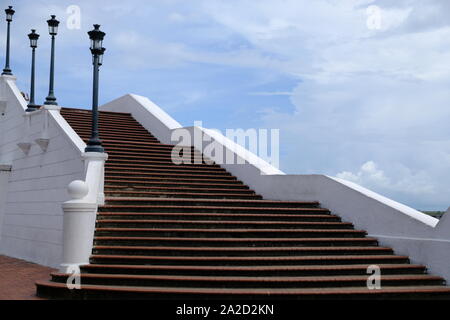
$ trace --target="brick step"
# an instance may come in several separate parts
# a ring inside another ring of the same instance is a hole
[[[149,197],[172,198],[197,198],[220,199],[258,199],[262,199],[262,197],[258,195],[253,194],[219,193],[201,193],[195,192],[191,193],[187,192],[170,192],[166,190],[160,191],[147,192],[141,191],[132,191],[120,189],[110,190],[107,188],[105,188],[105,194],[109,197]]]
[[[94,241],[95,245],[115,245],[138,246],[193,246],[200,247],[204,246],[227,247],[231,246],[244,247],[256,247],[303,246],[359,246],[378,245],[377,239],[368,237],[356,238],[352,237],[346,238],[327,237],[321,238],[230,238],[223,238],[219,237],[213,238],[189,237],[137,237],[115,236],[95,236]]]
[[[174,145],[170,145],[158,143],[159,144],[153,143],[144,144],[124,143],[120,144],[116,142],[109,142],[107,141],[103,141],[103,145],[109,148],[112,148],[120,150],[131,150],[135,152],[145,151],[152,150],[159,150],[172,152],[175,147]],[[201,154],[193,147],[177,147],[176,150],[181,154],[185,151],[190,153],[194,153]]]
[[[173,170],[174,172],[183,171],[199,172],[210,173],[216,173],[228,172],[224,169],[219,167],[214,166],[196,165],[177,165],[172,163],[170,164],[159,164],[137,165],[133,163],[127,163],[113,162],[107,161],[105,166],[106,170],[129,170],[142,171],[163,170]]]
[[[140,124],[133,119],[106,119],[101,117],[99,120],[99,128],[105,128],[118,126],[119,127],[129,128],[131,130],[136,129],[140,131],[145,130]],[[81,118],[82,117],[65,116],[66,121],[75,129],[81,129],[90,128],[92,125],[91,117]],[[150,135],[152,133],[148,132]]]
[[[139,166],[159,165],[170,166],[181,167],[204,168],[208,167],[209,168],[221,168],[218,164],[195,163],[185,164],[181,164],[177,165],[170,160],[152,159],[144,159],[146,160],[138,159],[134,159],[131,161],[125,157],[117,157],[107,159],[107,164],[111,164],[120,165],[125,164],[123,163],[129,164],[131,163],[136,165],[136,169]]]
[[[104,146],[108,148],[108,150],[113,151],[124,151],[136,153],[141,154],[139,153],[145,154],[158,152],[166,154],[171,154],[174,149],[174,146],[153,145],[144,147],[128,145],[120,145],[108,143],[103,143]],[[192,155],[203,155],[198,151],[190,147],[186,149],[182,148],[183,149],[176,149],[176,154],[182,156],[184,153],[184,151]]]
[[[61,109],[61,113],[72,115],[80,115],[87,116],[92,114],[92,112],[90,109],[86,109],[74,108],[65,107]],[[99,115],[102,117],[108,117],[106,116],[115,117],[131,117],[133,116],[129,113],[124,112],[106,111],[99,111]]]
[[[128,159],[135,159],[133,158],[140,159],[145,158],[154,159],[158,158],[159,159],[164,159],[169,160],[173,163],[172,158],[171,152],[167,151],[168,152],[158,152],[152,151],[147,153],[141,152],[137,152],[122,150],[124,151],[106,149],[108,154],[112,157],[121,157],[126,156],[130,158]],[[192,154],[189,161],[202,161],[200,160],[205,159],[207,158],[203,158],[201,154]],[[182,158],[180,161],[183,160]]]
[[[160,142],[152,142],[132,141],[125,141],[119,138],[115,138],[117,139],[109,139],[103,140],[104,143],[116,146],[131,146],[136,148],[141,147],[145,148],[147,146],[156,146],[163,147],[172,148],[175,146],[171,144],[164,144]]]
[[[288,256],[305,255],[309,256],[316,255],[392,255],[394,251],[390,248],[373,246],[357,247],[289,247],[290,246],[282,247],[192,247],[170,246],[126,246],[114,245],[104,246],[98,245],[93,247],[93,254],[98,254],[102,255],[106,254],[121,255],[144,255],[167,256],[247,256],[256,254],[259,256]]]
[[[155,138],[151,136],[143,134],[131,134],[124,132],[109,132],[105,130],[101,131],[99,135],[102,141],[107,139],[116,138],[116,139],[119,137],[125,141],[126,140],[148,141],[149,142],[157,142],[159,141]],[[83,141],[86,141],[90,139],[91,133],[88,129],[77,129],[76,132],[80,137]]]
[[[119,114],[107,113],[99,112],[99,120],[102,121],[124,122],[131,123],[135,123],[140,125],[132,116],[131,114]],[[61,110],[61,114],[63,115],[65,119],[77,120],[82,121],[82,120],[91,121],[92,119],[92,113],[87,114],[70,112],[66,112],[65,110]]]
[[[137,141],[148,142],[155,143],[159,143],[159,141],[155,138],[143,136],[143,137],[132,136],[128,136],[120,135],[118,136],[114,134],[105,134],[103,131],[100,135],[101,141],[107,140],[110,139],[114,139],[121,138],[123,142],[132,141],[132,142]],[[76,131],[77,133],[80,137],[85,142],[89,140],[91,134],[87,132],[81,133],[83,132]]]
[[[273,257],[257,256],[235,257],[199,257],[179,256],[175,257],[171,256],[142,256],[120,255],[91,255],[90,259],[90,263],[95,264],[133,264],[166,265],[201,266],[228,265],[251,266],[255,266],[267,264],[274,265],[312,265],[363,264],[393,263],[397,264],[410,262],[407,256],[383,255],[355,255],[345,255],[333,256],[329,255],[317,256],[285,256]]]
[[[140,174],[141,173],[145,174],[154,173],[163,173],[182,174],[186,174],[193,175],[191,174],[211,175],[232,177],[232,175],[224,170],[214,168],[212,169],[192,168],[186,167],[188,166],[179,167],[175,165],[169,166],[156,166],[144,168],[140,167],[136,167],[132,166],[128,167],[120,165],[108,164],[105,166],[105,170],[110,173],[115,172],[123,172]],[[237,179],[234,177],[235,181]]]
[[[145,161],[147,164],[148,162],[161,161],[167,163],[176,164],[172,160],[171,155],[166,155],[154,154],[146,156],[142,156],[137,154],[134,155],[122,153],[123,154],[113,153],[107,153],[115,160],[122,160],[124,159],[130,162],[138,160]],[[203,164],[201,163],[210,164],[214,164],[207,159],[199,157],[194,157],[189,160],[189,163],[184,162],[179,164],[189,165],[192,164]],[[209,161],[207,162],[204,161]]]
[[[185,266],[163,265],[134,265],[92,264],[81,266],[82,273],[121,274],[152,275],[171,275],[194,276],[299,276],[316,276],[363,275],[367,277],[367,271],[370,265],[369,264],[337,265],[315,265],[307,266],[289,265],[281,266],[277,265],[257,266]],[[401,264],[378,264],[382,275],[425,274],[426,269],[423,265]]]
[[[189,149],[184,152],[184,150],[178,150],[174,151],[174,148],[154,146],[150,146],[145,148],[143,148],[125,147],[127,146],[121,147],[104,144],[105,148],[107,149],[109,153],[120,153],[127,152],[127,154],[147,155],[147,154],[151,155],[158,154],[167,155],[171,156],[173,151],[175,155],[182,158],[186,151],[186,157],[193,156],[200,157],[203,155],[198,151]]]
[[[241,196],[259,196],[253,190],[245,189],[240,190],[238,189],[214,188],[206,188],[184,187],[143,187],[117,184],[105,186],[105,191],[117,192],[120,191],[125,191],[141,193],[152,192],[166,192],[170,193],[172,192],[203,194],[216,194],[214,193],[223,194]]]
[[[106,228],[179,228],[190,228],[194,227],[199,229],[208,228],[231,228],[236,229],[241,228],[248,229],[267,228],[310,229],[353,229],[353,225],[350,223],[338,222],[299,222],[283,221],[279,222],[269,221],[221,221],[199,220],[182,220],[181,218],[177,220],[160,220],[112,219],[103,219],[97,220],[97,227]]]
[[[98,120],[99,128],[109,129],[115,127],[128,128],[132,130],[136,129],[140,131],[145,130],[137,121],[132,118],[118,118],[116,119],[105,117],[100,116]],[[86,117],[82,117],[69,115],[63,115],[66,121],[75,129],[82,129],[91,128],[92,124],[92,117],[90,116]],[[152,133],[147,131],[149,135]]]
[[[144,138],[149,140],[147,141],[160,142],[152,134],[145,130],[141,131],[137,131],[133,129],[120,128],[114,129],[116,128],[101,128],[99,125],[99,134],[105,136],[105,139],[108,135],[111,138],[119,139],[130,138],[133,140],[136,138],[140,139]],[[86,125],[81,126],[73,126],[74,130],[76,131],[79,136],[89,137],[91,133],[91,127]]]
[[[191,206],[183,205],[169,205],[171,204],[163,205],[161,201],[161,204],[147,205],[129,203],[131,204],[107,204],[99,208],[100,212],[106,211],[107,212],[134,212],[138,213],[145,212],[174,212],[197,213],[257,213],[255,214],[264,213],[278,213],[309,214],[307,213],[316,214],[326,214],[330,212],[326,209],[316,208],[300,208],[278,207],[267,207],[263,206],[259,207],[241,206],[224,206],[220,205],[214,206],[206,206],[195,205]],[[163,199],[165,198],[153,198],[156,204],[156,200],[178,200],[177,198]],[[139,198],[135,198],[135,203],[137,203]]]
[[[125,123],[121,121],[113,122],[99,120],[99,130],[102,131],[108,132],[113,128],[118,130],[118,132],[134,132],[140,134],[151,135],[149,136],[155,137],[137,123]],[[82,120],[78,120],[70,118],[68,122],[76,131],[80,130],[81,131],[91,128],[92,124],[91,119]]]
[[[269,213],[278,213],[309,214],[307,213],[316,214],[326,214],[328,211],[324,209],[304,208],[281,208],[259,207],[235,207],[213,206],[185,206],[177,205],[179,206],[167,205],[108,205],[108,204],[99,208],[99,212],[133,212],[137,213],[154,212],[173,212],[196,213],[240,213],[252,213],[256,214]],[[162,198],[153,198],[155,199],[166,200]],[[177,198],[166,199],[169,200],[174,200]]]
[[[103,127],[99,124],[99,134],[111,134],[117,137],[127,136],[132,137],[136,136],[137,137],[147,137],[151,138],[156,139],[153,135],[146,130],[142,128],[137,127],[125,127],[117,125],[111,126]],[[91,126],[86,124],[82,124],[78,125],[72,125],[75,131],[80,135],[87,134],[91,134]],[[73,123],[69,121],[69,125]]]
[[[208,194],[213,193],[236,195],[246,195],[251,196],[256,195],[253,190],[245,189],[237,189],[215,188],[206,188],[184,187],[152,187],[123,185],[117,184],[105,186],[105,191],[111,191],[115,192],[121,190],[126,191],[143,193],[148,192],[175,192],[175,193],[179,192],[184,193],[182,192],[201,194]]]
[[[107,197],[105,200],[108,205],[125,205],[133,203],[133,204],[146,205],[157,205],[162,204],[166,205],[189,206],[197,206],[206,207],[210,206],[215,207],[249,207],[252,209],[256,209],[265,207],[275,209],[281,208],[298,209],[313,209],[316,211],[329,213],[329,209],[319,208],[319,203],[315,201],[289,201],[267,200],[244,200],[222,199],[161,199],[157,198],[115,197]]]
[[[114,139],[121,139],[121,141],[125,143],[128,142],[140,142],[147,143],[145,142],[152,143],[160,143],[158,142],[160,141],[155,138],[147,137],[141,137],[129,136],[119,135],[119,136],[112,134],[108,134],[100,133],[101,141],[109,140]],[[82,133],[78,132],[77,133],[83,141],[88,141],[90,137],[90,133],[84,132],[86,133],[80,134]]]
[[[366,231],[347,229],[278,229],[274,228],[268,229],[261,229],[237,228],[233,229],[215,228],[206,229],[202,228],[151,228],[101,227],[97,227],[95,231],[95,236],[117,236],[140,237],[202,237],[206,238],[211,237],[246,238],[258,238],[262,237],[267,238],[296,238],[303,237],[312,238],[335,237],[341,237],[346,238],[353,237],[357,238],[366,236]]]
[[[90,285],[82,285],[80,290],[69,290],[65,283],[61,283],[46,281],[39,281],[36,283],[38,296],[45,297],[63,299],[161,299],[165,300],[170,299],[180,300],[181,299],[196,299],[215,300],[256,299],[260,300],[265,299],[271,300],[302,299],[356,299],[367,298],[384,300],[389,299],[413,298],[420,299],[448,299],[450,296],[450,288],[441,286],[401,287],[385,287],[379,290],[370,290],[366,288],[354,288],[350,287],[321,289],[312,288],[294,289],[279,289],[275,288],[251,289],[240,289],[226,288],[222,289],[210,288],[193,288],[147,287],[112,286]]]
[[[237,181],[227,181],[227,183],[219,182],[215,183],[207,182],[202,181],[192,182],[188,179],[164,179],[164,182],[160,179],[152,179],[148,178],[144,180],[130,180],[110,178],[105,178],[105,186],[116,185],[127,185],[130,187],[142,187],[146,186],[151,187],[180,187],[185,186],[189,188],[192,187],[205,189],[207,190],[215,188],[231,189],[240,190],[249,190],[248,186],[245,185]]]
[[[110,117],[105,117],[100,115],[98,120],[100,124],[111,127],[118,126],[127,126],[132,128],[143,129],[145,130],[135,119],[130,116],[128,117],[120,117],[115,119]],[[92,115],[87,116],[71,115],[64,115],[65,119],[69,122],[74,123],[75,126],[79,126],[81,127],[87,125],[87,124],[92,125]]]
[[[109,177],[114,177],[118,176],[127,178],[128,179],[145,179],[148,177],[181,177],[185,178],[206,179],[213,179],[217,178],[223,180],[237,181],[237,178],[233,176],[228,173],[209,173],[205,174],[187,171],[183,172],[169,172],[161,170],[155,170],[151,172],[145,172],[129,170],[128,171],[124,171],[106,170],[105,174]]]
[[[115,172],[111,172],[105,171],[105,180],[119,180],[124,182],[133,183],[137,183],[142,182],[147,183],[151,181],[162,182],[196,182],[212,184],[232,184],[243,185],[242,182],[233,177],[221,176],[212,176],[192,175],[192,177],[187,176],[183,176],[175,174],[153,175],[135,175],[127,173],[127,174]]]
[[[97,215],[97,219],[109,219],[142,220],[156,219],[175,220],[180,220],[184,219],[189,220],[227,221],[250,221],[248,222],[254,221],[281,222],[285,221],[300,222],[340,222],[341,220],[339,216],[328,214],[268,214],[236,213],[197,213],[175,212],[145,212],[141,213],[129,212],[108,212],[101,209]]]
[[[128,121],[132,121],[132,120],[136,121],[130,113],[122,113],[108,112],[100,111],[99,114],[99,119],[105,120],[105,119],[117,121],[121,120]],[[92,114],[91,110],[83,110],[79,112],[74,111],[72,110],[68,110],[64,107],[61,111],[61,114],[66,118],[86,119],[90,119],[92,118]]]
[[[158,286],[165,287],[218,288],[321,288],[325,289],[330,288],[353,287],[367,287],[367,276],[333,276],[311,277],[225,277],[191,276],[155,275],[96,274],[81,274],[80,281],[85,285],[110,285],[123,286],[154,287]],[[438,286],[443,284],[443,279],[439,277],[427,275],[382,275],[380,280],[383,286]],[[53,282],[66,283],[70,275],[56,272],[51,274]]]

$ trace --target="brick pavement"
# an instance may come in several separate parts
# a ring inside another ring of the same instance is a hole
[[[0,255],[0,300],[29,300],[40,299],[34,294],[36,293],[35,280],[47,280],[50,278],[50,274],[54,269],[28,262],[22,260]]]

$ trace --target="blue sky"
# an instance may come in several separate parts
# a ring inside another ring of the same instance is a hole
[[[418,209],[446,209],[450,204],[450,144],[448,119],[450,115],[450,2],[446,0],[345,0],[339,1],[317,0],[238,0],[191,0],[117,1],[12,0],[2,2],[3,6],[12,5],[17,9],[12,30],[12,68],[22,91],[28,91],[30,52],[26,35],[35,27],[41,35],[37,55],[37,103],[44,101],[48,88],[49,48],[50,42],[45,21],[53,13],[62,21],[57,46],[56,96],[62,106],[89,108],[91,99],[91,60],[87,33],[98,22],[107,34],[104,44],[107,50],[101,73],[101,102],[107,102],[126,93],[134,93],[147,96],[184,125],[192,125],[195,120],[202,120],[205,127],[219,128],[280,128],[281,144],[280,164],[283,171],[297,174],[320,173],[346,178]],[[81,30],[70,30],[66,25],[69,15],[66,11],[69,5],[78,5],[81,10]],[[380,29],[373,30],[367,27],[367,7],[377,5],[381,10]],[[1,39],[5,39],[5,27],[0,32]]]

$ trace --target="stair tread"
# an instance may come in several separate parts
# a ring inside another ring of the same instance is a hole
[[[254,282],[291,282],[295,281],[300,282],[318,282],[331,281],[335,282],[344,281],[367,281],[367,275],[359,276],[288,276],[258,277],[229,276],[225,277],[221,276],[194,276],[160,275],[139,275],[117,274],[97,274],[81,273],[81,278],[86,277],[84,278],[125,279],[160,280],[194,281],[206,281],[211,282],[228,281],[241,282],[239,281]],[[404,281],[409,280],[443,280],[443,277],[434,276],[423,274],[412,274],[410,275],[381,275],[381,281],[385,280],[400,280]],[[67,277],[71,274],[67,274],[56,272],[50,274],[59,277]]]
[[[199,199],[203,202],[224,203],[252,203],[259,204],[263,203],[284,204],[288,204],[311,205],[315,205],[316,207],[320,203],[316,201],[288,201],[266,200],[238,200],[228,199],[224,200],[218,199]],[[108,201],[121,200],[119,201],[136,200],[142,201],[149,200],[157,200],[163,202],[169,202],[174,201],[178,202],[187,201],[200,201],[198,200],[193,200],[188,198],[184,199],[177,199],[171,200],[156,198],[152,198],[124,197],[108,197],[104,200]],[[319,208],[318,209],[329,211],[327,209]]]
[[[280,232],[281,234],[284,233],[308,232],[309,233],[348,233],[365,234],[365,231],[349,229],[253,229],[247,228],[243,229],[219,229],[213,228],[209,229],[195,228],[135,228],[113,227],[97,227],[96,230],[99,231],[113,231],[134,232],[132,231],[140,232],[144,231],[173,232],[199,232],[216,233],[220,232],[241,233],[259,232],[261,233],[265,232],[270,233]]]
[[[202,212],[195,213],[173,212],[138,212],[140,213],[132,212],[112,212],[102,211],[97,214],[103,216],[116,216],[120,215],[137,216],[153,216],[157,215],[176,216],[193,216],[216,217],[255,217],[255,214],[237,213],[200,213]],[[332,215],[310,214],[269,214],[263,213],[258,215],[258,217],[263,217],[270,218],[268,217],[277,218],[275,217],[284,218],[312,218],[335,219],[338,217]]]
[[[95,236],[94,240],[120,240],[118,239],[127,240],[145,240],[149,241],[153,240],[176,241],[205,241],[212,242],[210,241],[219,242],[292,242],[296,241],[297,242],[301,241],[306,242],[321,242],[325,241],[332,242],[371,242],[376,241],[376,238],[366,238],[368,237],[360,238],[306,238],[222,238],[214,237],[216,238],[190,237],[135,237],[113,236]]]
[[[320,251],[324,250],[331,251],[381,251],[392,250],[391,248],[374,246],[366,247],[202,247],[158,246],[122,246],[118,245],[110,246],[95,245],[94,248],[97,249],[111,249],[134,250],[144,250],[179,251],[200,251],[198,252],[207,251],[237,251],[235,252],[244,251],[260,252],[263,251],[310,251],[315,250]]]
[[[102,219],[97,221],[97,223],[174,223],[197,224],[237,224],[244,225],[248,224],[271,225],[275,224],[298,225],[330,225],[347,226],[351,226],[351,223],[339,222],[300,222],[282,221],[278,222],[270,221],[256,221],[252,222],[246,221],[222,221],[200,220],[137,220],[115,219]]]
[[[83,266],[82,269],[103,269],[107,268],[112,269],[121,269],[123,268],[141,270],[189,270],[212,271],[276,271],[280,270],[295,271],[306,271],[313,270],[320,271],[343,270],[366,270],[371,264],[332,265],[268,265],[260,266],[262,265],[246,266],[201,266],[193,265],[195,266],[186,265],[144,265],[122,264],[94,264],[96,263]],[[382,269],[418,269],[425,270],[425,267],[421,265],[409,264],[393,264],[377,264]]]
[[[148,287],[99,285],[85,285],[81,284],[81,290],[105,291],[154,293],[171,293],[175,294],[179,293],[190,294],[205,294],[209,295],[220,294],[247,295],[257,295],[261,296],[276,295],[315,295],[340,294],[362,294],[373,295],[390,293],[394,294],[399,293],[450,293],[450,288],[443,286],[415,286],[383,287],[377,290],[371,290],[367,288],[355,287],[326,288],[309,288],[295,289],[285,288],[281,289],[275,288],[264,288],[260,289],[256,288],[249,289],[235,288],[194,288],[172,287]],[[68,290],[66,283],[58,283],[47,281],[37,281],[37,286],[46,286]]]
[[[208,197],[219,196],[223,196],[248,197],[260,197],[260,196],[253,194],[241,194],[219,193],[204,193],[184,192],[180,192],[158,191],[160,192],[152,191],[145,191],[147,192],[141,191],[124,190],[120,190],[114,191],[109,190],[105,191],[105,195],[112,194],[120,193],[123,194],[140,194],[149,196],[150,195],[177,195],[190,196],[188,195],[195,196],[203,196]]]
[[[126,205],[128,204],[120,205],[108,205],[108,204],[101,207],[106,209],[117,208],[155,208],[153,209],[159,208],[164,209],[162,208],[169,209],[171,208],[176,209],[209,209],[213,210],[215,209],[236,210],[240,210],[247,211],[245,210],[262,211],[281,211],[279,210],[297,212],[301,211],[305,211],[328,212],[328,210],[313,208],[284,208],[262,207],[246,207],[226,206],[228,207],[222,206],[187,206],[177,205],[179,206],[171,205],[132,205],[134,204]],[[162,199],[160,198],[154,198],[157,199]]]
[[[215,186],[218,182],[222,182],[223,185],[240,185],[245,186],[241,182],[237,180],[225,179],[201,179],[168,177],[161,181],[161,177],[146,177],[139,180],[134,180],[138,177],[132,177],[132,179],[123,177],[125,179],[118,179],[117,175],[106,173],[105,176],[105,181],[108,182],[113,181],[117,182],[138,183],[148,183],[152,180],[157,181],[157,184],[161,184],[164,182],[177,182],[177,181],[185,183],[191,185],[195,184],[208,185],[208,182],[214,182]]]
[[[160,260],[183,261],[187,260],[204,261],[229,261],[233,260],[244,261],[289,261],[293,260],[297,261],[320,260],[368,260],[375,259],[382,260],[380,259],[393,260],[401,260],[408,259],[408,256],[385,255],[345,255],[347,256],[338,255],[305,256],[249,256],[242,257],[204,256],[196,257],[198,256],[154,256],[132,255],[111,255],[93,254],[90,258],[115,259],[145,259]]]
[[[63,107],[61,110],[62,113],[66,112],[69,113],[76,113],[90,115],[92,114],[92,111],[88,109],[78,108]],[[123,116],[132,117],[131,114],[131,113],[112,111],[103,111],[103,110],[98,113],[102,115],[106,115],[110,114],[112,115]]]

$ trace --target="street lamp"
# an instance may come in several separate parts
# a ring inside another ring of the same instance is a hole
[[[96,152],[103,153],[104,149],[102,146],[101,140],[99,139],[98,116],[99,118],[98,109],[98,102],[99,80],[99,68],[103,63],[103,55],[106,49],[102,45],[105,33],[100,30],[100,25],[96,24],[94,26],[94,30],[88,32],[91,41],[91,45],[90,49],[92,54],[93,60],[93,91],[92,114],[92,133],[86,147],[85,152]]]
[[[35,111],[40,107],[35,104],[35,50],[37,47],[37,42],[39,38],[39,34],[36,33],[36,30],[32,29],[30,34],[28,35],[30,42],[30,46],[32,49],[32,55],[31,76],[31,82],[30,95],[30,99],[27,110],[25,111],[30,112]]]
[[[12,18],[15,12],[12,8],[12,6],[9,6],[5,11],[6,15],[7,27],[7,37],[6,54],[6,58],[5,67],[3,70],[2,75],[12,75],[12,73],[10,67],[10,23],[12,22]]]
[[[51,57],[50,70],[50,74],[49,93],[44,104],[47,105],[57,105],[57,100],[55,96],[54,95],[54,67],[55,45],[55,36],[57,35],[59,22],[60,21],[56,20],[56,15],[51,15],[51,19],[47,21],[49,30],[49,33],[51,36],[52,41],[51,46]]]

